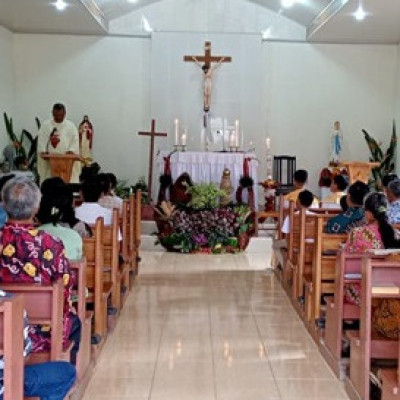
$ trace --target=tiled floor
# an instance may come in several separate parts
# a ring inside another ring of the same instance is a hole
[[[213,256],[205,255],[187,255],[150,252],[142,255],[141,271],[134,289],[127,302],[115,330],[107,342],[94,375],[86,393],[85,400],[107,399],[162,400],[299,400],[347,399],[340,384],[328,368],[291,306],[287,298],[272,274],[266,271],[268,259],[266,254]]]

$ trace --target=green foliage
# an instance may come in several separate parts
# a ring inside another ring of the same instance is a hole
[[[187,192],[192,196],[191,200],[188,204],[188,206],[196,210],[214,208],[218,207],[218,201],[220,196],[226,196],[225,191],[218,188],[216,184],[210,183],[200,183],[187,188]]]
[[[15,134],[12,117],[8,117],[7,113],[4,112],[3,115],[7,134],[10,140],[13,144],[15,148],[16,152],[16,157],[20,159],[23,163],[27,163],[29,169],[36,173],[37,155],[37,137],[35,137],[27,130],[23,129],[19,137]],[[40,120],[36,117],[35,119],[38,130],[40,129],[41,125]],[[28,149],[25,149],[24,143],[27,141],[30,143]]]
[[[382,178],[386,175],[393,172],[395,168],[395,153],[397,144],[397,140],[396,129],[395,121],[393,121],[393,125],[391,138],[389,146],[385,154],[382,149],[382,144],[378,144],[378,143],[366,130],[362,130],[363,134],[366,141],[371,154],[370,159],[371,162],[379,162],[380,166],[372,170],[373,179],[370,183],[376,190],[380,190],[381,186]]]

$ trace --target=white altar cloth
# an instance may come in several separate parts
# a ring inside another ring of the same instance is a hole
[[[255,199],[258,199],[258,181],[257,177],[258,163],[255,153],[215,152],[177,152],[171,155],[171,172],[173,181],[186,171],[189,175],[194,183],[208,183],[213,182],[219,186],[224,168],[228,168],[231,172],[231,179],[235,192],[239,185],[239,181],[243,174],[243,164],[244,158],[252,158],[249,165],[250,175],[254,181],[254,189]],[[160,151],[157,158],[157,162],[161,176],[164,172],[164,157],[167,157],[170,153],[166,151]],[[243,191],[243,200],[247,200],[247,191]],[[232,195],[232,199],[235,200],[234,195]]]

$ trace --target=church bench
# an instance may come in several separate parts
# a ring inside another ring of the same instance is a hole
[[[305,209],[301,209],[299,216],[299,248],[297,260],[297,264],[294,269],[293,274],[293,287],[292,296],[295,307],[299,312],[299,297],[304,296],[304,276],[310,273],[311,269],[313,251],[314,241],[314,219],[311,215],[307,213]],[[303,315],[303,309],[301,313]]]
[[[103,262],[104,264],[103,247],[103,237],[104,222],[103,218],[97,218],[93,231],[93,236],[88,238],[83,238],[83,243],[84,255],[86,259],[86,282],[89,292],[89,296],[86,300],[86,303],[93,304],[94,314],[94,328],[93,333],[104,339],[107,332],[107,308],[108,300],[111,294],[111,290],[112,286],[110,282],[105,281],[104,277]]]
[[[138,274],[139,270],[139,266],[141,259],[140,255],[141,237],[141,220],[142,198],[142,194],[141,190],[137,190],[134,197],[135,202],[134,215],[134,246],[136,258],[135,270],[135,274]]]
[[[121,307],[121,287],[119,269],[119,243],[118,239],[119,225],[119,219],[118,210],[114,208],[113,212],[112,225],[104,225],[102,234],[103,256],[103,268],[106,281],[111,284],[111,305],[119,311]]]
[[[82,324],[80,347],[77,356],[76,366],[77,370],[77,376],[79,381],[84,380],[85,376],[91,369],[91,327],[93,315],[93,311],[86,311],[86,298],[87,276],[86,259],[82,258],[81,260],[70,260],[70,267],[71,271],[76,277],[75,282],[76,282],[74,290],[75,294],[73,302],[76,308],[78,316]]]
[[[331,234],[324,231],[327,220],[333,215],[325,214],[313,216],[315,220],[314,247],[314,251],[311,275],[312,281],[307,281],[307,297],[311,303],[310,308],[311,312],[307,317],[307,321],[310,325],[311,332],[315,333],[315,321],[321,317],[321,296],[325,294],[333,294],[335,275],[336,256],[338,251],[341,246],[347,239],[347,234]]]
[[[121,301],[123,305],[131,288],[131,280],[132,260],[131,255],[129,251],[130,240],[129,207],[129,200],[124,200],[122,210],[122,215],[120,219],[120,224],[122,237],[121,252],[122,260],[124,264],[121,272],[122,276],[121,281],[121,285],[127,289],[121,293]]]
[[[369,400],[370,390],[369,376],[371,368],[371,359],[398,359],[398,341],[389,339],[372,330],[372,313],[373,309],[372,302],[373,299],[400,299],[400,291],[396,289],[400,286],[400,262],[390,261],[375,260],[368,256],[364,256],[362,261],[361,299],[360,320],[360,329],[359,333],[352,333],[347,336],[350,338],[350,375],[345,381],[345,388],[348,395],[352,400]],[[396,293],[384,293],[384,289],[379,290],[379,288],[390,283],[396,290]]]
[[[360,317],[360,307],[345,302],[345,284],[358,283],[361,281],[361,266],[364,253],[348,253],[341,250],[337,256],[336,260],[334,292],[333,296],[326,298],[326,310],[325,335],[321,342],[320,349],[325,359],[337,376],[342,379],[344,378],[344,370],[347,364],[342,357],[342,339],[344,334],[343,325],[344,321],[357,321]],[[382,259],[385,257],[377,256],[373,256],[374,259]]]
[[[285,236],[287,241],[287,258],[285,263],[282,267],[283,272],[282,275],[282,285],[285,290],[288,294],[290,296],[292,290],[293,280],[293,269],[297,263],[297,259],[299,247],[299,239],[300,235],[299,218],[295,211],[296,206],[295,202],[291,201],[288,208],[288,213],[290,232]]]
[[[384,369],[381,373],[382,385],[382,393],[381,400],[400,400],[400,346],[398,346],[399,352],[398,351],[397,364],[398,364],[397,368]]]
[[[73,343],[69,343],[67,347],[63,349],[63,317],[64,289],[62,279],[55,281],[52,285],[47,285],[16,283],[1,283],[0,287],[7,292],[23,295],[26,309],[29,319],[30,325],[48,325],[51,329],[51,345],[50,352],[45,352],[31,353],[28,362],[29,364],[42,363],[40,362],[61,360],[70,361],[70,353]]]
[[[24,325],[23,321],[24,303],[24,299],[22,295],[12,295],[9,297],[4,297],[0,298],[0,354],[4,360],[3,380],[4,386],[4,391],[3,395],[4,400],[23,400],[24,354],[24,344],[23,331]]]

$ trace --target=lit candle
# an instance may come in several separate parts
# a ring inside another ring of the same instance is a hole
[[[177,118],[174,120],[175,136],[175,141],[174,145],[177,146],[179,145],[179,120]]]
[[[239,120],[236,120],[235,123],[235,146],[238,147],[239,147],[239,140],[240,128],[240,124]]]
[[[236,138],[235,131],[232,131],[229,138],[229,146],[231,147],[235,147],[236,143]]]
[[[267,150],[270,150],[271,146],[271,142],[269,137],[267,137],[266,140],[266,146]]]
[[[187,137],[186,133],[183,133],[181,139],[181,144],[182,146],[186,146],[186,143]]]

